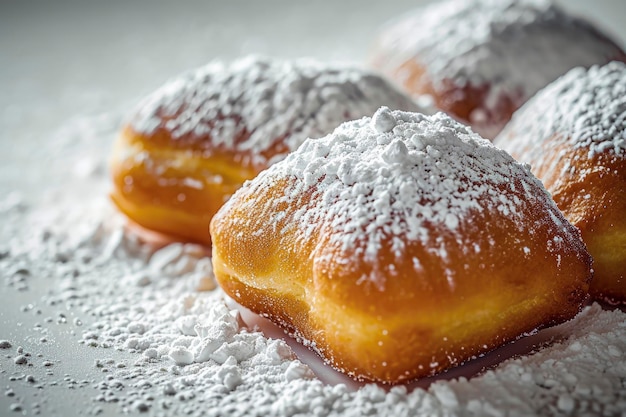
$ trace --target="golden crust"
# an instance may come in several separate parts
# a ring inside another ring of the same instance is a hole
[[[626,303],[626,158],[616,156],[608,151],[597,153],[590,158],[586,147],[573,148],[571,139],[555,135],[542,142],[542,152],[533,152],[523,149],[513,156],[531,164],[533,171],[551,193],[557,205],[569,221],[580,230],[584,241],[594,260],[594,277],[590,286],[590,292],[593,298],[611,303]],[[531,155],[540,156],[540,160],[528,160]],[[515,140],[510,137],[503,140]],[[513,132],[509,136],[515,136]]]
[[[298,241],[299,227],[290,227],[295,221],[293,214],[316,201],[315,187],[302,199],[292,199],[276,207],[271,203],[291,191],[291,181],[283,178],[265,178],[264,187],[243,187],[211,221],[214,271],[224,291],[246,307],[279,323],[304,340],[334,367],[358,379],[394,383],[431,375],[459,364],[541,327],[567,320],[576,314],[586,299],[591,261],[581,242],[560,248],[557,263],[553,254],[546,254],[545,242],[552,240],[555,232],[544,207],[533,207],[537,215],[527,220],[536,224],[533,235],[519,236],[511,218],[499,212],[489,213],[490,222],[477,212],[470,216],[460,225],[468,240],[478,245],[470,257],[446,230],[433,226],[432,233],[441,235],[448,250],[450,265],[443,265],[440,258],[418,242],[408,242],[404,258],[398,259],[393,255],[390,241],[384,241],[378,255],[381,265],[394,265],[394,271],[381,271],[388,278],[382,291],[370,282],[361,282],[360,278],[370,272],[362,254],[332,246],[333,227],[316,230],[304,243]],[[285,215],[275,223],[266,221],[277,212]],[[419,259],[421,270],[416,273],[413,258]],[[446,277],[454,273],[453,285]]]
[[[246,180],[254,177],[258,171],[235,162],[235,155],[224,151],[220,152],[213,150],[209,157],[203,150],[190,148],[186,149],[176,145],[176,141],[166,140],[166,134],[161,130],[150,136],[136,132],[129,126],[125,126],[114,147],[110,165],[113,182],[112,199],[119,209],[131,219],[143,227],[186,240],[190,240],[205,244],[210,244],[210,236],[208,231],[210,219],[230,196]]]

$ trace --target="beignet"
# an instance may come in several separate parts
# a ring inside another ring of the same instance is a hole
[[[211,222],[214,272],[223,290],[243,306],[278,323],[322,356],[331,365],[357,379],[396,383],[441,372],[541,327],[571,319],[586,301],[591,261],[577,230],[567,222],[539,181],[522,165],[487,141],[441,113],[431,116],[382,108],[372,116],[345,123],[323,139],[307,140],[298,150],[249,181],[222,207]]]
[[[594,276],[589,290],[594,298],[612,303],[626,303],[626,65],[620,62],[613,62],[603,66],[595,66],[587,70],[580,68],[571,71],[541,91],[514,115],[513,119],[494,142],[522,162],[530,164],[533,172],[544,184],[567,219],[581,230],[583,239],[594,260]]]
[[[189,72],[171,81],[145,99],[139,106],[124,127],[114,147],[111,163],[113,183],[112,199],[120,210],[141,226],[182,239],[210,244],[209,222],[213,215],[242,183],[295,149],[308,137],[320,137],[330,132],[341,122],[371,114],[382,105],[405,110],[416,110],[417,106],[409,98],[378,76],[368,71],[345,66],[324,64],[309,60],[285,60],[257,57],[248,57],[229,64],[214,63]]]
[[[626,59],[623,50],[608,36],[589,22],[573,16],[549,0],[447,0],[436,2],[416,10],[391,22],[381,30],[370,59],[374,67],[382,71],[413,95],[419,97],[428,97],[437,108],[468,124],[485,138],[493,139],[508,121],[514,111],[540,89],[574,67],[606,63],[613,59]]]

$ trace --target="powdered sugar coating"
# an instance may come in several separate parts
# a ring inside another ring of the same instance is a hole
[[[612,158],[626,158],[626,64],[619,62],[612,62],[604,66],[593,66],[588,70],[577,68],[572,70],[545,88],[516,113],[511,122],[494,142],[514,154],[523,155],[524,160],[538,162],[542,160],[541,155],[548,151],[545,146],[549,146],[554,149],[567,145],[576,149],[588,149],[587,157],[591,159],[598,155],[604,154]]]
[[[462,87],[469,84],[476,87],[490,86],[489,95],[483,106],[489,115],[497,110],[500,95],[504,94],[521,104],[543,87],[570,69],[579,66],[588,66],[605,63],[624,54],[616,44],[586,21],[570,15],[549,0],[449,0],[435,3],[392,22],[382,31],[379,41],[381,51],[389,51],[387,65],[391,68],[416,57],[425,68],[428,76],[436,85],[445,79],[450,80]],[[479,122],[483,112],[478,111],[473,116]]]
[[[377,272],[390,269],[394,265],[379,265],[380,249],[390,240],[393,256],[404,259],[407,242],[418,242],[439,257],[444,265],[449,264],[448,253],[454,249],[446,246],[450,235],[464,253],[474,253],[476,244],[462,229],[472,227],[469,222],[480,218],[488,223],[491,213],[501,213],[511,218],[519,233],[528,233],[530,213],[539,205],[546,208],[552,219],[556,246],[565,241],[570,243],[576,238],[541,184],[529,171],[528,167],[517,163],[507,154],[442,113],[430,116],[381,108],[371,117],[342,124],[331,134],[321,139],[309,140],[282,162],[269,168],[244,187],[249,195],[255,195],[278,178],[291,178],[283,197],[272,203],[277,207],[289,201],[302,199],[304,208],[296,213],[283,231],[296,230],[296,238],[303,245],[315,230],[332,230],[329,246],[345,251],[358,253],[373,268],[372,275],[361,277],[383,290],[385,275]],[[255,204],[235,198],[226,204]],[[265,213],[268,219],[281,220],[280,216]],[[317,260],[332,254],[314,253]],[[311,189],[316,195],[308,201]],[[449,276],[449,283],[452,288],[455,284]],[[270,208],[269,213],[281,212]],[[416,272],[421,267],[417,261]]]
[[[252,56],[227,64],[215,62],[187,73],[171,81],[143,101],[131,121],[132,128],[142,134],[151,135],[162,129],[182,146],[195,145],[208,151],[219,149],[239,153],[244,160],[258,166],[263,166],[296,148],[308,137],[319,137],[331,131],[341,122],[371,114],[381,105],[406,110],[418,110],[417,105],[380,77],[367,71],[348,66],[325,64],[305,59],[291,61]],[[280,147],[279,156],[269,150]]]

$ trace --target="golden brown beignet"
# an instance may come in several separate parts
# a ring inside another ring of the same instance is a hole
[[[579,310],[587,297],[591,261],[577,230],[564,218],[539,181],[524,166],[471,131],[441,113],[431,116],[382,108],[373,117],[345,123],[325,138],[305,142],[299,149],[246,184],[223,206],[211,222],[214,273],[225,292],[243,305],[281,325],[321,355],[332,366],[358,379],[395,383],[438,373],[541,327],[571,319]]]
[[[614,62],[601,67],[595,66],[586,71],[582,67],[571,71],[541,91],[516,113],[512,121],[496,139],[495,144],[508,151],[521,162],[529,163],[534,174],[541,179],[566,218],[581,230],[583,238],[594,260],[594,277],[589,288],[593,297],[613,303],[626,303],[626,64]]]
[[[611,59],[626,59],[624,52],[607,36],[588,22],[570,15],[549,0],[447,0],[434,3],[397,19],[382,29],[371,57],[372,65],[381,70],[415,97],[428,97],[433,105],[472,127],[476,132],[491,140],[509,120],[513,112],[541,88],[574,67],[608,63]]]
[[[378,76],[366,71],[349,67],[322,64],[307,60],[287,61],[267,58],[251,57],[227,65],[215,63],[188,73],[170,82],[144,100],[125,126],[114,148],[111,164],[113,183],[112,199],[122,212],[142,226],[187,240],[210,244],[208,227],[211,217],[240,185],[300,145],[308,137],[320,137],[330,132],[341,122],[371,114],[382,105],[405,110],[417,110],[417,106],[407,97]]]

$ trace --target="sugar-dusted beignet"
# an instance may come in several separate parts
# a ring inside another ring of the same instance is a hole
[[[187,73],[173,80],[146,98],[138,107],[123,129],[113,151],[111,166],[113,181],[112,199],[122,212],[144,227],[187,240],[210,243],[208,227],[211,217],[242,183],[295,149],[308,137],[320,137],[330,132],[341,122],[371,114],[382,105],[405,110],[417,110],[416,106],[409,98],[378,76],[361,69],[302,60],[291,61],[256,57],[248,57],[229,64],[214,63]]]
[[[515,110],[540,89],[574,67],[608,63],[612,59],[624,60],[626,56],[620,47],[591,23],[573,16],[550,0],[444,0],[427,5],[391,22],[381,30],[372,54],[372,64],[383,71],[413,95],[431,98],[435,106],[471,126],[484,137],[492,139],[508,121]]]
[[[626,65],[620,62],[613,62],[601,67],[595,66],[587,70],[580,68],[571,71],[541,91],[514,115],[513,120],[496,139],[494,143],[508,151],[519,160],[530,164],[534,174],[541,179],[566,218],[581,230],[583,238],[594,260],[594,277],[589,288],[593,297],[613,303],[626,303]]]
[[[438,373],[538,328],[568,320],[578,312],[587,295],[591,261],[577,230],[564,218],[539,181],[521,163],[442,113],[432,116],[380,108],[373,117],[345,123],[325,138],[305,142],[299,149],[246,184],[229,201],[211,221],[214,273],[225,292],[243,305],[285,327],[325,358],[330,365],[356,378],[393,383]]]

